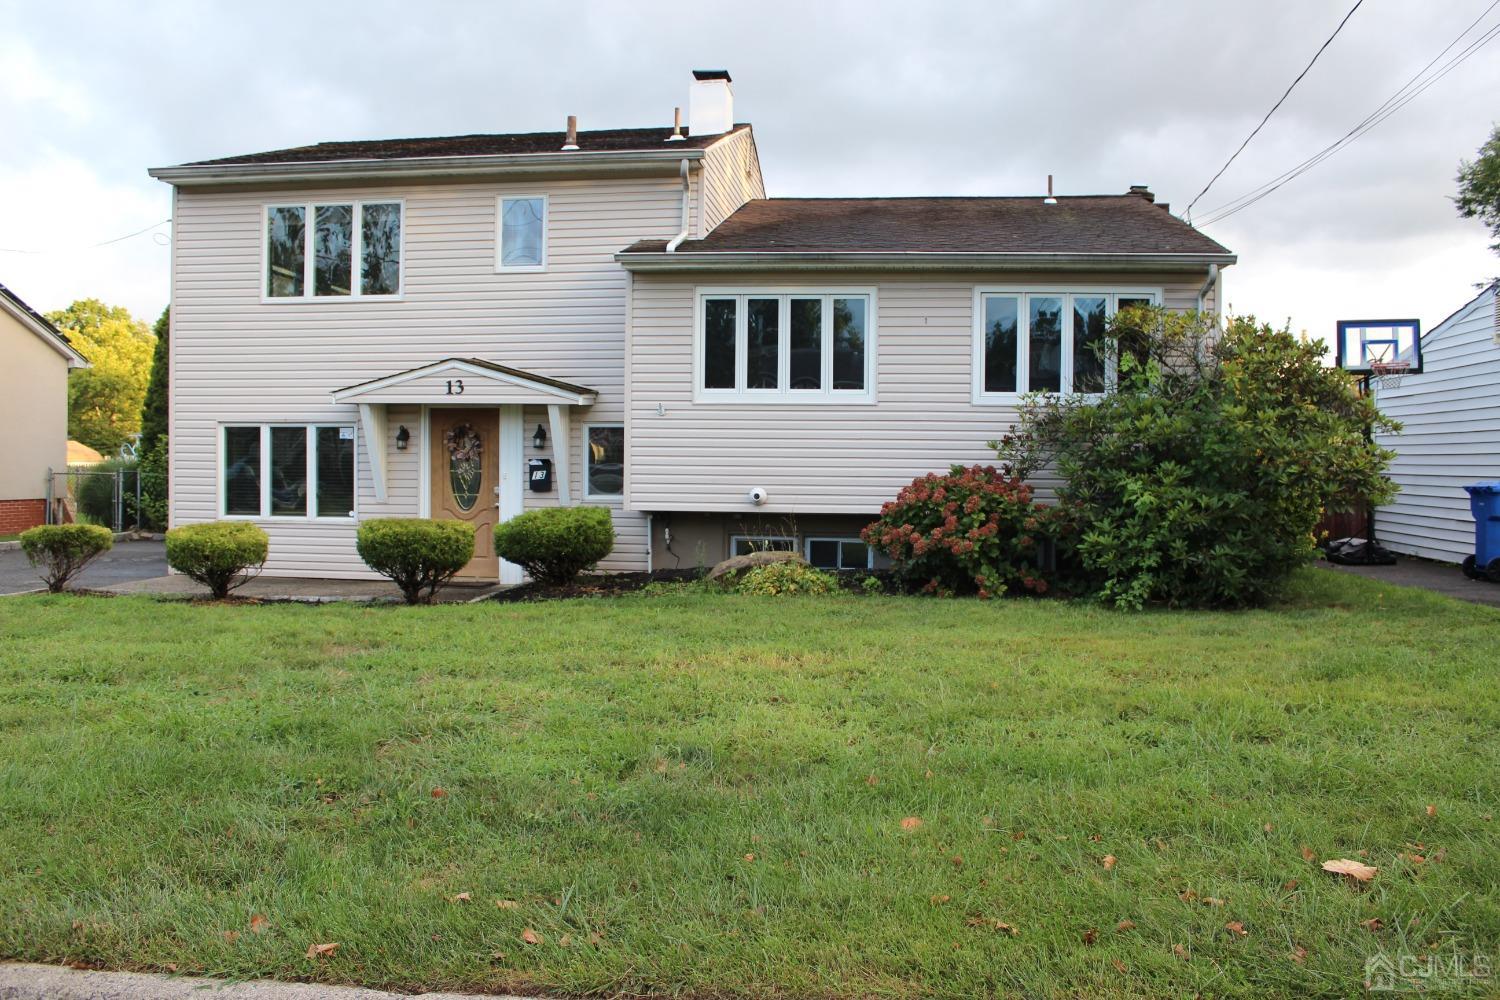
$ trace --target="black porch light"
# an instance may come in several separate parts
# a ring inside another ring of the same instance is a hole
[[[411,435],[409,429],[404,425],[400,425],[395,438],[395,443],[398,451],[403,451],[407,450]]]
[[[535,448],[539,450],[545,448],[547,439],[547,433],[545,427],[539,423],[533,436],[532,441]]]

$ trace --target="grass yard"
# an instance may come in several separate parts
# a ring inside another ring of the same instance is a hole
[[[425,989],[681,996],[1360,996],[1369,955],[1500,953],[1500,691],[1495,668],[1500,611],[1309,569],[1286,606],[1254,613],[1118,613],[1053,601],[974,602],[905,598],[756,599],[681,591],[541,604],[390,608],[212,605],[39,596],[0,600],[0,958]],[[1363,859],[1381,870],[1366,886],[1319,871],[1327,858]],[[337,943],[331,954],[309,959],[309,945]]]

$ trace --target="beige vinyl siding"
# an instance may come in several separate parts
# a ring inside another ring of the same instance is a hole
[[[383,186],[320,189],[315,192],[182,189],[176,195],[173,283],[172,524],[214,520],[218,514],[218,426],[236,422],[358,423],[357,406],[331,403],[331,391],[452,356],[481,358],[596,389],[597,404],[572,410],[572,464],[581,463],[580,428],[586,422],[623,421],[626,276],[611,255],[639,238],[668,238],[680,228],[681,182],[675,177]],[[357,199],[403,199],[403,291],[399,300],[261,300],[263,204],[307,200],[323,203]],[[344,577],[369,575],[354,550],[355,523],[266,519],[258,521],[272,534],[268,574]],[[375,502],[363,427],[358,430],[357,516],[417,516],[420,507],[421,419],[418,407],[392,408],[388,415],[388,499]],[[495,273],[496,197],[502,193],[548,195],[548,268],[540,273]],[[622,540],[615,563],[644,565],[644,516],[616,513]],[[396,452],[392,442],[401,423],[414,435],[408,452]],[[527,414],[527,450],[535,421]]]
[[[702,162],[697,186],[696,238],[703,238],[750,199],[765,199],[765,190],[752,131],[748,128],[737,131],[706,149]]]
[[[1376,532],[1380,542],[1395,551],[1455,563],[1474,553],[1475,529],[1464,484],[1500,479],[1500,315],[1493,287],[1432,330],[1423,339],[1423,374],[1408,376],[1398,388],[1376,388],[1375,400],[1382,413],[1404,425],[1401,433],[1377,436],[1377,443],[1396,452],[1388,474],[1401,489],[1392,504],[1377,509]]]
[[[38,500],[47,496],[47,470],[65,470],[67,454],[68,361],[62,354],[4,310],[0,310],[0,423],[8,435],[0,468],[0,500]]]
[[[725,511],[769,517],[779,514],[873,513],[914,477],[956,463],[994,463],[995,455],[986,443],[1003,435],[1016,417],[1013,407],[973,404],[973,303],[975,286],[1062,285],[1160,289],[1167,307],[1193,308],[1205,274],[1034,274],[906,275],[831,272],[826,274],[636,275],[633,292],[630,427],[626,440],[630,508],[641,511]],[[693,396],[695,291],[699,285],[719,289],[735,287],[875,288],[876,368],[874,403],[694,403]],[[751,507],[745,494],[757,485],[770,491],[764,506]]]

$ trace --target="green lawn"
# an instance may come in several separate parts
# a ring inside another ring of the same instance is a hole
[[[1495,656],[1500,611],[1309,569],[1286,607],[1250,613],[1118,613],[1055,601],[946,601],[912,598],[754,599],[681,590],[606,600],[425,608],[214,605],[38,596],[0,600],[0,958],[415,988],[702,996],[1359,996],[1369,955],[1500,953],[1500,698]],[[1324,858],[1361,858],[1381,870],[1364,888],[1318,870]],[[307,959],[309,944],[335,942],[332,956]]]

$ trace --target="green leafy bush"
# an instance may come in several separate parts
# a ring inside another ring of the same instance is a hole
[[[739,593],[767,596],[802,595],[824,595],[834,592],[838,586],[836,579],[830,574],[799,560],[788,560],[755,567],[744,573],[737,582],[736,588]]]
[[[39,570],[39,575],[52,593],[58,593],[95,558],[113,548],[113,534],[108,528],[97,525],[71,524],[37,526],[20,534],[20,544],[31,565]]]
[[[1035,503],[1031,486],[990,466],[954,466],[947,475],[929,474],[915,480],[882,507],[881,517],[863,530],[862,540],[890,556],[895,573],[910,586],[917,586],[929,593],[976,593],[982,598],[1022,589],[1044,594],[1050,587],[1049,574],[1041,568],[1051,544],[1063,533],[1067,523],[1058,510]]]
[[[470,562],[474,554],[474,529],[468,524],[459,520],[384,518],[363,521],[357,530],[357,552],[370,568],[394,581],[408,604],[431,603],[433,596]]]
[[[1347,373],[1323,365],[1323,346],[1244,318],[1231,319],[1222,330],[1217,317],[1157,309],[1129,311],[1114,319],[1106,339],[1106,349],[1119,349],[1120,388],[1097,399],[1033,395],[1021,407],[1018,426],[996,446],[1009,472],[1026,478],[1047,467],[1063,478],[1059,501],[1079,527],[1076,554],[1086,579],[1104,601],[1130,609],[1157,602],[1171,606],[1228,607],[1259,604],[1278,593],[1294,571],[1314,554],[1314,531],[1322,511],[1384,502],[1395,492],[1382,473],[1392,454],[1367,442],[1371,431],[1397,428],[1357,394]]]
[[[532,578],[544,584],[558,585],[570,583],[580,572],[593,566],[612,551],[615,539],[613,521],[609,509],[597,507],[559,507],[534,510],[517,516],[495,528],[495,545],[500,557],[523,567]]]
[[[222,599],[258,574],[268,555],[268,536],[261,528],[247,522],[226,521],[195,524],[172,529],[164,536],[168,565],[208,588],[214,599]]]
[[[166,527],[168,515],[168,440],[162,437],[155,446],[141,455],[137,468],[141,490],[140,504],[136,520],[137,528],[159,531]],[[129,498],[134,501],[133,493]]]

